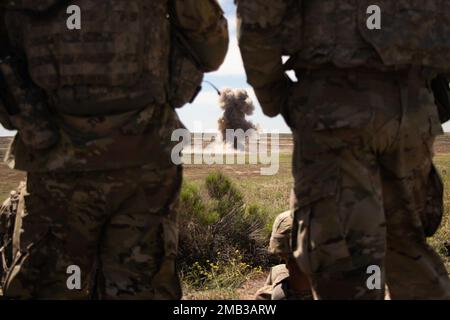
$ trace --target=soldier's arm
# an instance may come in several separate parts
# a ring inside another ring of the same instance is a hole
[[[278,37],[282,22],[288,8],[288,0],[237,0],[238,28],[238,37],[239,45],[247,76],[247,81],[253,88],[265,114],[271,117],[275,116],[279,114],[288,94],[291,82],[285,73],[282,62],[282,51],[281,44]]]
[[[187,39],[191,48],[193,49],[201,64],[203,71],[208,72],[217,70],[224,61],[228,48],[229,41],[227,21],[221,8],[217,0],[173,0],[173,4],[175,19],[178,28]]]

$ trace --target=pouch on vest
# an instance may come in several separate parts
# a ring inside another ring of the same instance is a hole
[[[32,83],[21,69],[21,63],[10,56],[4,57],[0,56],[0,99],[8,118],[5,124],[12,128],[17,129],[19,137],[27,147],[33,150],[41,150],[49,148],[56,143],[59,137],[56,129],[51,119],[46,103],[46,98],[43,92]]]
[[[5,44],[8,40],[7,34],[6,33],[6,29],[4,25],[4,11],[1,7],[0,10],[0,41],[1,45],[0,50],[0,55],[4,56],[5,52],[4,51]],[[0,96],[0,123],[4,128],[8,130],[12,130],[14,129],[9,118],[9,113],[6,108],[6,107],[2,102]]]

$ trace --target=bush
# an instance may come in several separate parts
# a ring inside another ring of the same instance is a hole
[[[253,276],[262,274],[262,267],[254,267],[244,261],[242,256],[239,250],[235,250],[229,258],[229,260],[219,260],[215,262],[207,261],[207,264],[200,264],[199,262],[195,262],[190,270],[185,270],[182,276],[185,286],[195,289],[210,290],[232,290],[240,287]]]
[[[200,186],[188,182],[184,183],[181,194],[180,231],[180,239],[179,260],[181,268],[184,274],[190,273],[196,266],[207,270],[212,263],[220,266],[235,259],[235,252],[238,251],[240,259],[245,263],[251,262],[252,265],[267,266],[268,262],[267,246],[270,235],[268,214],[261,208],[255,205],[249,205],[244,202],[242,194],[228,177],[219,172],[214,172],[207,176],[205,183]]]

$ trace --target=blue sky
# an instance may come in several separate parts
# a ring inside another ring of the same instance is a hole
[[[285,124],[281,116],[275,118],[271,118],[264,116],[258,104],[253,91],[246,82],[245,74],[236,39],[236,23],[235,6],[233,0],[220,0],[228,19],[230,34],[230,45],[228,54],[224,63],[218,71],[206,75],[204,79],[213,83],[220,89],[226,87],[247,89],[255,102],[256,108],[255,112],[249,119],[266,131],[270,132],[274,130],[281,132],[290,132],[289,128]],[[218,103],[218,95],[208,84],[204,84],[203,89],[192,104],[187,105],[178,111],[179,116],[185,125],[192,131],[198,131],[213,132],[217,131],[217,121],[222,113]],[[11,135],[10,134],[0,126],[0,135]],[[444,127],[446,131],[450,131],[450,122]]]

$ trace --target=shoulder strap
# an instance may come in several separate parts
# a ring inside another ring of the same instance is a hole
[[[174,0],[169,0],[169,12],[171,27],[171,29],[173,44],[179,47],[177,48],[182,51],[184,55],[191,59],[195,63],[197,67],[201,67],[201,62],[199,58],[195,53],[195,52],[184,35],[183,35],[178,26],[176,20],[176,14],[175,9]]]

